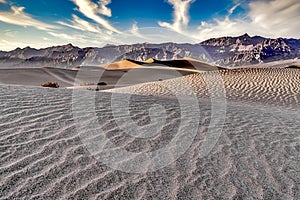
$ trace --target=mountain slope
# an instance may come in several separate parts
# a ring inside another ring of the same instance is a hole
[[[207,40],[198,44],[179,44],[173,43],[153,44],[145,43],[141,44],[125,45],[115,46],[117,45],[107,45],[101,48],[82,48],[76,47],[71,44],[60,46],[49,47],[44,49],[36,49],[28,47],[22,49],[18,48],[8,52],[0,51],[0,68],[36,67],[51,67],[70,68],[81,65],[105,65],[110,63],[128,59],[140,61],[144,61],[149,58],[153,58],[157,60],[167,60],[178,59],[188,57],[202,61],[222,66],[238,66],[270,62],[272,61],[292,59],[300,57],[300,39],[287,39],[283,38],[271,39],[258,36],[251,37],[247,34],[237,37],[227,37],[215,38]]]

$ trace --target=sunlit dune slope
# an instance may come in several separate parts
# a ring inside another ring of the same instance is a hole
[[[105,69],[108,70],[128,70],[139,67],[144,63],[136,61],[135,61],[127,59],[128,60],[124,60],[117,62],[112,63],[105,66]]]
[[[140,68],[144,67],[151,68],[158,68],[162,67],[173,68],[180,68],[177,70],[198,71],[213,71],[215,70],[226,69],[224,68],[212,65],[208,63],[203,62],[189,58],[185,58],[172,60],[164,60],[166,61],[157,60],[153,58],[150,58],[143,62],[128,59],[106,65],[105,68],[107,70],[128,70],[136,68]]]

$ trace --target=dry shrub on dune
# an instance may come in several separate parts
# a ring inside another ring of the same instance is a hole
[[[43,87],[57,88],[59,88],[59,84],[56,82],[48,82],[41,85]]]

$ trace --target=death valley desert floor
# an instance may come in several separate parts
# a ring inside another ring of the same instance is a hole
[[[158,80],[154,79],[149,82],[138,81],[133,84],[125,84],[118,87],[102,88],[100,92],[88,91],[83,88],[77,88],[72,84],[65,84],[65,88],[58,89],[42,88],[38,85],[42,80],[33,81],[25,85],[1,84],[0,89],[1,93],[0,100],[1,113],[0,120],[0,155],[1,159],[0,174],[0,189],[1,199],[296,199],[300,199],[300,157],[299,135],[300,125],[299,105],[300,97],[300,70],[295,67],[291,68],[234,69],[188,73],[181,77]],[[128,157],[122,161],[128,163],[144,153],[156,151],[170,143],[172,148],[179,148],[171,142],[180,129],[187,133],[197,121],[197,131],[186,152],[173,162],[163,168],[143,173],[131,173],[106,165],[97,153],[89,151],[86,141],[93,141],[93,144],[105,137],[118,147],[134,153],[135,157]],[[211,139],[209,134],[212,127],[212,96],[218,97],[219,92],[226,96],[225,101],[219,103],[227,107],[224,113],[216,113],[224,116],[221,133],[208,153],[204,155],[205,145]],[[154,126],[161,121],[165,121],[157,129],[156,133],[148,138],[133,137],[116,123],[119,119],[132,120],[140,126]],[[114,95],[118,95],[117,102],[128,105],[128,116],[113,111],[112,99]],[[183,96],[187,101],[192,96],[196,97],[200,113],[190,109],[191,104],[181,105],[176,96]],[[72,83],[76,76],[74,71],[51,70],[60,80],[67,79]],[[129,72],[118,72],[106,71],[105,81],[112,85],[118,82],[113,80],[112,72],[118,78]],[[165,117],[150,112],[154,103],[164,110]],[[183,127],[181,118],[185,110],[190,110],[190,117]],[[75,113],[74,103],[83,111],[81,116]],[[89,126],[96,118],[97,126]],[[95,119],[92,114],[88,108],[92,105]],[[37,68],[30,73],[42,73]],[[215,80],[214,84],[208,84],[207,80]],[[183,85],[190,85],[191,90],[187,90]],[[124,102],[130,94],[130,102]],[[91,70],[84,73],[92,76]],[[78,124],[87,126],[78,129]],[[13,82],[13,79],[0,79]],[[214,88],[218,83],[220,87]]]

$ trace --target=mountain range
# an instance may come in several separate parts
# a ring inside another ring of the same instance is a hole
[[[144,61],[150,58],[158,60],[169,60],[187,57],[221,66],[231,67],[271,62],[273,61],[293,59],[300,57],[300,39],[292,39],[280,38],[274,39],[257,36],[252,37],[247,34],[237,37],[229,37],[213,38],[197,44],[180,44],[174,43],[152,44],[148,43],[128,45],[107,45],[101,48],[95,47],[80,48],[70,44],[39,49],[28,47],[22,49],[20,48],[10,51],[0,51],[0,68],[7,68],[32,67],[48,67],[71,68],[77,66],[105,65],[109,63],[116,62],[122,60],[129,59],[139,61]]]

